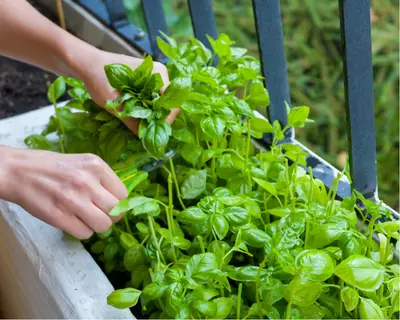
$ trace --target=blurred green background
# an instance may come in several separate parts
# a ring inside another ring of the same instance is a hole
[[[347,155],[347,127],[344,103],[343,78],[341,55],[339,15],[338,1],[328,0],[281,0],[281,5],[292,105],[308,105],[311,109],[311,117],[316,123],[296,132],[297,138],[337,167],[342,169]],[[372,44],[373,48],[374,83],[379,191],[380,198],[395,209],[399,209],[399,93],[399,0],[371,1]],[[213,0],[218,31],[228,34],[238,45],[247,48],[252,56],[258,56],[257,44],[251,0]],[[164,0],[164,7],[170,34],[179,40],[193,34],[186,0]],[[124,0],[130,22],[140,26],[145,30],[145,26],[139,0]]]

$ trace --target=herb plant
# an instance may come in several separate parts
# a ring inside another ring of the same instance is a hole
[[[290,108],[288,126],[282,128],[278,122],[270,123],[265,119],[256,116],[253,109],[269,105],[268,91],[263,86],[258,60],[246,55],[246,49],[237,48],[227,35],[221,34],[217,40],[209,38],[213,52],[194,38],[178,45],[171,37],[158,38],[159,47],[170,60],[168,66],[171,83],[162,96],[158,91],[163,85],[160,74],[152,74],[153,60],[147,56],[140,67],[135,70],[119,63],[104,67],[110,84],[122,94],[116,101],[108,101],[106,106],[120,118],[133,117],[140,119],[139,139],[126,129],[120,121],[93,103],[81,80],[60,77],[49,87],[49,100],[55,104],[55,114],[42,134],[28,137],[25,143],[31,147],[72,153],[91,152],[102,157],[114,170],[127,187],[130,197],[121,201],[110,213],[113,217],[125,212],[124,218],[107,232],[95,235],[85,243],[118,288],[108,296],[107,303],[117,308],[134,308],[136,316],[147,318],[213,318],[218,319],[279,318],[363,318],[370,319],[399,317],[400,266],[394,262],[394,245],[399,249],[399,220],[376,224],[376,220],[387,213],[381,206],[366,199],[356,192],[352,197],[341,201],[336,200],[336,189],[326,190],[322,182],[313,178],[306,166],[306,154],[299,146],[281,143],[288,129],[303,127],[308,120],[309,108],[304,106]],[[258,150],[252,142],[266,133],[274,134],[273,142],[268,150]],[[182,111],[171,126],[165,121],[170,109],[180,106]],[[68,92],[72,98],[64,107],[56,102],[67,86],[72,87]],[[149,161],[162,159],[163,166],[151,170],[141,170]],[[366,208],[364,213],[356,208],[356,199],[361,200]],[[58,133],[58,142],[51,139],[50,133]],[[372,239],[375,232],[379,238],[379,244]],[[363,218],[363,225],[357,224],[358,216]],[[239,98],[237,91],[242,88],[243,93]],[[367,225],[366,231],[361,232],[362,226]]]

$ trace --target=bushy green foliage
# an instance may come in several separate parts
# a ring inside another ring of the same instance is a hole
[[[310,106],[315,125],[306,131],[297,130],[297,137],[333,164],[342,168],[347,149],[347,129],[344,102],[342,63],[340,53],[340,39],[338,1],[326,0],[309,0],[305,1],[281,0],[281,6],[291,95],[293,104],[305,104]],[[380,196],[383,200],[394,207],[398,206],[399,181],[398,175],[399,157],[399,35],[398,0],[382,0],[380,1],[371,1],[372,9],[371,13],[374,74],[374,83],[378,160],[378,172]],[[230,34],[237,44],[248,49],[251,55],[256,56],[258,52],[251,1],[245,0],[219,0],[213,2],[219,32]],[[175,37],[181,38],[192,34],[192,30],[186,0],[164,1],[164,7],[171,34]],[[145,28],[142,12],[140,10],[140,0],[124,0],[130,21]]]
[[[386,209],[356,193],[340,202],[335,197],[340,175],[335,178],[332,188],[328,191],[320,180],[313,178],[311,168],[305,169],[305,152],[297,145],[280,143],[290,127],[301,128],[308,122],[309,108],[305,106],[290,108],[287,126],[282,128],[278,122],[270,123],[252,110],[269,105],[269,96],[261,81],[259,61],[247,55],[245,49],[236,47],[226,34],[221,34],[216,40],[210,39],[213,51],[194,38],[179,44],[173,39],[158,39],[159,48],[170,58],[168,69],[171,83],[161,96],[159,90],[163,84],[159,74],[152,74],[153,62],[149,55],[135,71],[125,65],[115,64],[104,66],[109,83],[122,94],[116,101],[108,101],[106,107],[114,110],[117,118],[140,117],[139,139],[116,119],[95,104],[80,80],[60,77],[50,86],[48,96],[55,106],[55,114],[42,134],[28,137],[25,142],[31,147],[60,151],[50,132],[57,133],[61,150],[67,153],[90,152],[98,154],[110,165],[127,188],[129,196],[118,203],[109,214],[116,217],[125,212],[124,218],[104,233],[96,234],[85,243],[118,289],[108,295],[107,304],[120,309],[135,307],[135,316],[152,319],[252,319],[256,318],[289,319],[358,319],[397,319],[399,315],[399,263],[394,259],[393,249],[399,250],[399,220],[376,224],[377,219],[391,216]],[[264,133],[273,133],[274,138],[269,150],[259,149],[252,143],[253,138],[261,138]],[[181,111],[171,126],[166,121],[169,109],[181,106]],[[148,172],[141,167],[151,159],[163,160],[160,167]],[[68,92],[73,99],[65,106],[56,105],[67,86],[72,88]],[[356,198],[363,202],[366,209],[363,213],[356,207]],[[211,62],[217,54],[219,63],[214,67]],[[169,156],[176,149],[181,157]],[[379,237],[379,244],[373,241],[373,233]],[[239,87],[244,91],[240,97],[236,94]],[[359,226],[357,213],[364,218]],[[117,108],[123,101],[124,107],[122,111]]]

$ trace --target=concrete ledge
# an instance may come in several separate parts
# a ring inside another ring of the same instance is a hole
[[[19,206],[0,199],[0,299],[2,307],[2,317],[8,318],[65,319],[135,319],[129,310],[117,310],[107,305],[106,298],[114,289],[105,275],[80,242],[70,240],[63,237],[62,232],[34,218]],[[0,121],[0,144],[14,147],[25,148],[23,141],[27,135],[41,132],[53,112],[53,107],[47,107],[21,115]]]

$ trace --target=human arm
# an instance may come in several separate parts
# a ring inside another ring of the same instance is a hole
[[[34,216],[79,238],[87,238],[94,232],[105,232],[113,222],[108,214],[120,199],[127,197],[126,188],[105,162],[95,155],[69,155],[45,151],[23,150],[0,146],[0,198],[19,204]],[[104,66],[111,63],[122,63],[134,68],[141,64],[141,59],[102,51],[80,40],[54,24],[41,15],[24,0],[0,0],[0,54],[29,63],[61,75],[79,78],[83,80],[92,98],[102,107],[108,99],[116,99],[119,94],[109,85],[104,70]],[[156,62],[153,71],[160,73],[166,86],[169,82],[166,67]],[[138,126],[134,118],[123,120],[127,127],[136,132]],[[171,122],[178,111],[174,110],[168,119]]]
[[[34,9],[26,0],[0,0],[0,54],[15,59],[43,68],[59,75],[74,77],[83,80],[92,98],[98,105],[103,107],[108,99],[115,99],[120,95],[108,83],[104,70],[105,65],[113,63],[123,63],[134,69],[140,65],[143,59],[102,51],[77,38],[53,23]],[[155,62],[153,72],[160,73],[164,83],[164,89],[169,83],[168,73],[166,67],[160,63]],[[129,118],[122,120],[128,128],[137,134],[138,123],[135,119]],[[172,122],[179,110],[174,108],[166,121]]]

